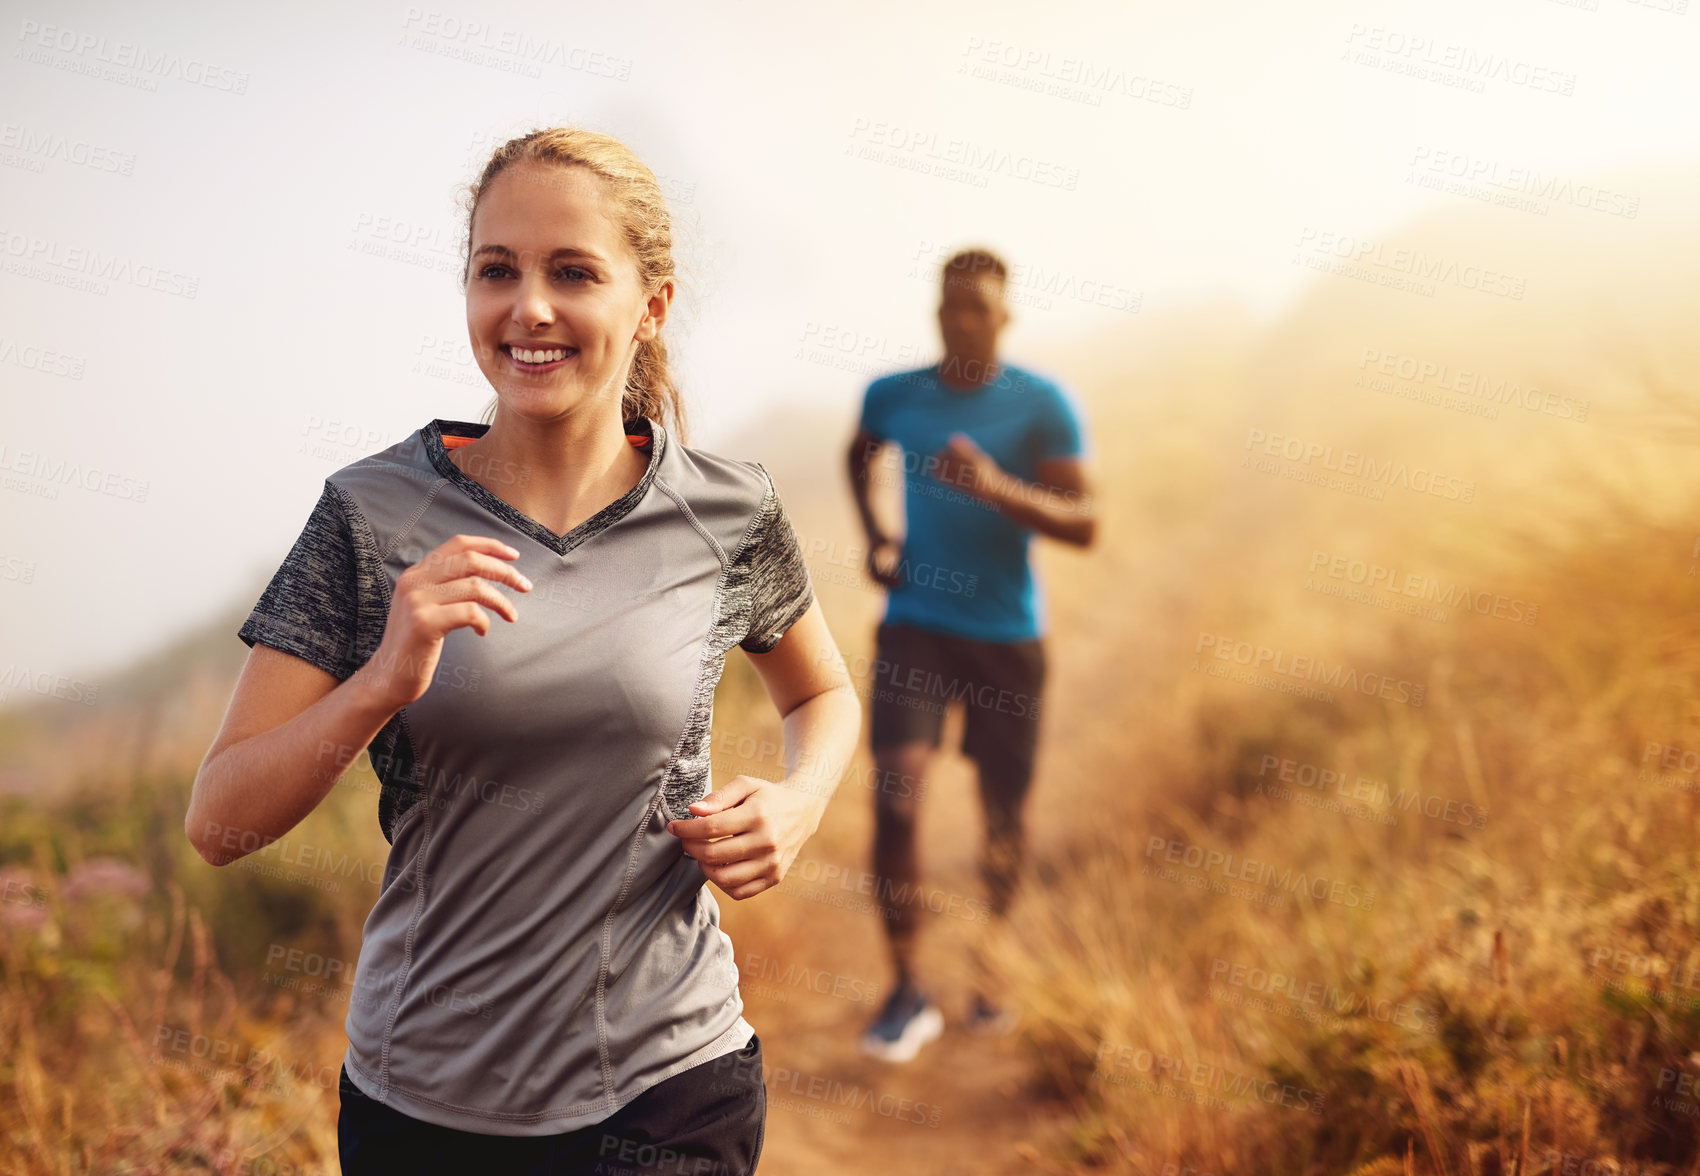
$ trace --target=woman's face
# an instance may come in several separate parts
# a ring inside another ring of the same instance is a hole
[[[502,172],[485,190],[473,219],[466,303],[470,341],[479,366],[495,390],[504,409],[543,421],[591,406],[599,397],[619,406],[636,342],[654,338],[664,318],[673,287],[668,281],[652,299],[641,288],[634,255],[615,224],[599,178],[584,167],[522,164]]]

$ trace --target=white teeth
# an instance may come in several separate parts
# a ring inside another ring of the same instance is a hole
[[[567,349],[558,349],[546,351],[512,347],[511,352],[514,357],[521,362],[535,364],[540,364],[564,360],[568,354]]]

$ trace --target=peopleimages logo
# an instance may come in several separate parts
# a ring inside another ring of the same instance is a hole
[[[134,71],[150,84],[142,88],[154,90],[160,77],[237,94],[245,94],[250,78],[248,72],[208,63],[197,58],[166,50],[155,51],[146,46],[123,40],[110,40],[105,36],[24,19],[17,38],[24,48],[19,52],[40,64],[61,65],[50,58],[43,60],[33,50],[48,50],[90,63]],[[70,72],[88,72],[86,68]]]
[[[1250,428],[1244,448],[1249,452],[1240,465],[1251,468],[1254,446],[1261,454],[1306,466],[1316,463],[1322,470],[1347,477],[1362,478],[1377,486],[1395,487],[1466,504],[1474,501],[1475,482],[1436,471],[1424,466],[1384,459],[1350,448],[1337,450],[1333,445]]]
[[[1686,990],[1690,992],[1700,992],[1700,969],[1682,960],[1672,960],[1655,954],[1651,955],[1608,945],[1600,945],[1589,949],[1588,966],[1595,971],[1608,971],[1646,981],[1650,989]]]
[[[1294,894],[1302,893],[1317,901],[1326,901],[1353,908],[1368,910],[1374,906],[1376,891],[1342,880],[1329,878],[1224,851],[1154,835],[1149,838],[1145,852],[1147,873],[1153,860],[1203,871],[1206,875],[1217,874],[1229,881],[1246,882]]]
[[[73,245],[15,230],[0,227],[0,256],[5,272],[46,281],[102,295],[109,293],[108,281],[194,300],[198,293],[199,278],[157,265],[142,263],[89,246]]]
[[[1580,422],[1586,421],[1591,401],[1523,385],[1520,381],[1492,376],[1427,359],[1364,347],[1357,364],[1359,368],[1419,386],[1431,386],[1436,390],[1454,392],[1497,406],[1510,405],[1532,412]]]
[[[1522,301],[1526,291],[1526,279],[1445,255],[1428,253],[1421,249],[1306,225],[1299,233],[1294,260],[1297,264],[1308,254],[1315,263],[1310,267],[1328,269],[1334,262],[1343,267],[1332,271],[1356,277],[1378,273],[1401,275],[1416,284],[1412,287],[1432,297],[1434,287],[1422,288],[1421,283],[1451,286]],[[1366,272],[1360,275],[1348,267],[1359,267]]]
[[[1692,791],[1700,790],[1700,781],[1696,780],[1695,773],[1700,770],[1700,752],[1674,744],[1668,745],[1656,742],[1648,742],[1641,759],[1642,766],[1636,778],[1637,783],[1650,783]]]
[[[1459,194],[1474,195],[1478,189],[1499,189],[1500,203],[1507,197],[1527,197],[1543,214],[1546,207],[1537,202],[1545,200],[1632,219],[1638,215],[1639,197],[1572,180],[1531,167],[1502,165],[1500,161],[1463,152],[1424,145],[1416,148],[1410,161],[1409,181],[1432,187],[1437,179],[1456,186]]]
[[[334,1089],[338,1084],[339,1066],[330,1063],[316,1064],[310,1059],[289,1059],[241,1040],[196,1032],[193,1028],[162,1023],[156,1027],[150,1061],[155,1065],[190,1068],[209,1077],[233,1069],[249,1072],[251,1083],[280,1093],[288,1088],[285,1077],[326,1090]],[[184,1064],[189,1061],[201,1063],[199,1068]]]
[[[1347,36],[1346,58],[1358,64],[1374,65],[1428,80],[1441,81],[1482,93],[1490,80],[1572,98],[1577,78],[1575,74],[1500,53],[1381,26],[1353,23]]]
[[[548,65],[621,81],[629,80],[633,63],[630,58],[588,49],[546,37],[536,37],[524,29],[498,28],[477,20],[465,20],[443,11],[411,6],[406,11],[398,44],[515,72],[534,78],[542,76],[541,66]]]
[[[1343,811],[1356,816],[1354,801],[1373,806],[1365,815],[1382,816],[1384,823],[1398,824],[1398,815],[1414,811],[1428,818],[1479,829],[1484,828],[1489,814],[1485,806],[1402,786],[1394,788],[1385,782],[1361,774],[1354,776],[1347,771],[1265,754],[1259,769],[1259,791],[1279,799],[1286,799],[1292,790],[1283,785],[1296,784],[1301,791],[1298,795],[1324,796],[1331,793],[1348,801]]]
[[[792,962],[783,962],[770,956],[747,954],[739,971],[740,980],[749,983],[774,982],[785,988],[803,988],[820,995],[828,995],[858,1003],[875,1004],[880,990],[878,984],[860,977],[853,977]]]
[[[894,162],[909,160],[923,164],[936,163],[947,170],[939,173],[949,179],[963,176],[979,181],[974,185],[983,187],[988,176],[997,175],[1070,191],[1076,190],[1081,169],[1011,150],[999,144],[940,134],[937,130],[856,116],[849,132],[848,152],[862,158]]]
[[[1084,276],[1074,271],[1058,267],[1048,267],[1042,259],[1032,262],[1017,260],[1009,262],[1005,293],[1006,301],[1050,309],[1055,299],[1091,305],[1126,313],[1139,313],[1142,293],[1104,276]],[[920,239],[907,276],[932,283],[938,281],[944,265],[956,251],[956,246]],[[980,377],[966,371],[965,378],[975,380]]]
[[[1149,1093],[1161,1093],[1218,1108],[1228,1106],[1227,1099],[1253,1100],[1319,1115],[1323,1113],[1324,1095],[1313,1089],[1231,1070],[1216,1063],[1167,1054],[1158,1050],[1102,1041],[1095,1057],[1097,1068],[1105,1084],[1132,1085]]]
[[[1190,107],[1194,89],[1114,65],[1098,63],[1075,55],[1057,55],[1035,47],[970,35],[962,54],[965,59],[957,71],[988,80],[1010,83],[1025,73],[1033,76],[1024,87],[1067,98],[1082,99],[1101,106],[1101,93],[1110,93],[1181,109]],[[1003,73],[981,67],[999,67]]]
[[[856,655],[845,660],[845,667],[852,677],[869,680],[873,690],[909,691],[926,697],[915,701],[942,706],[955,701],[967,701],[985,709],[1038,720],[1041,698],[972,679],[949,677],[925,666],[909,665],[887,659]]]
[[[1290,653],[1285,650],[1199,631],[1194,653],[1258,671],[1318,683],[1331,687],[1402,702],[1412,706],[1422,706],[1427,685],[1372,672],[1363,673],[1340,662],[1330,663],[1320,656]],[[1195,657],[1192,669],[1201,669],[1201,660]]]
[[[1307,981],[1280,971],[1213,956],[1209,976],[1214,988],[1230,992],[1228,1003],[1245,1004],[1244,992],[1273,999],[1278,1010],[1283,1002],[1310,1012],[1318,1012],[1332,1021],[1341,1021],[1346,1017],[1367,1018],[1401,1027],[1431,1032],[1439,1028],[1439,1015],[1415,1004],[1383,998],[1377,999],[1365,993],[1313,980]],[[1211,993],[1222,1000],[1223,991]]]
[[[134,172],[135,155],[54,131],[42,130],[12,122],[0,123],[0,148],[17,151],[31,161],[52,160],[128,176]],[[38,166],[29,170],[40,170]]]
[[[1389,592],[1454,609],[1460,608],[1476,614],[1531,625],[1535,623],[1539,614],[1540,604],[1500,593],[1474,589],[1453,581],[1443,582],[1430,575],[1402,571],[1396,567],[1319,550],[1312,553],[1307,570],[1314,574],[1306,580],[1306,589],[1312,589],[1315,573],[1367,589]]]

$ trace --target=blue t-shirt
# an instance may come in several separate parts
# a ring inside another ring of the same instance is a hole
[[[965,390],[941,383],[937,365],[888,375],[872,382],[866,390],[860,421],[864,431],[901,446],[906,523],[901,565],[902,583],[889,590],[883,619],[983,641],[1008,642],[1036,639],[1045,632],[1043,591],[1027,559],[1031,532],[958,487],[937,478],[935,458],[955,432],[966,434],[1006,472],[1033,483],[1039,462],[1048,458],[1085,454],[1080,412],[1071,397],[1056,380],[1004,362],[991,382]]]

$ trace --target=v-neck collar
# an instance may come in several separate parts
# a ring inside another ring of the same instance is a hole
[[[665,427],[647,417],[625,422],[625,433],[650,435],[649,463],[642,477],[629,491],[564,534],[554,532],[461,471],[450,459],[443,436],[481,438],[491,427],[486,423],[435,418],[420,430],[426,453],[433,467],[472,500],[504,522],[559,555],[565,555],[588,538],[614,524],[637,506],[655,479],[668,439]]]

